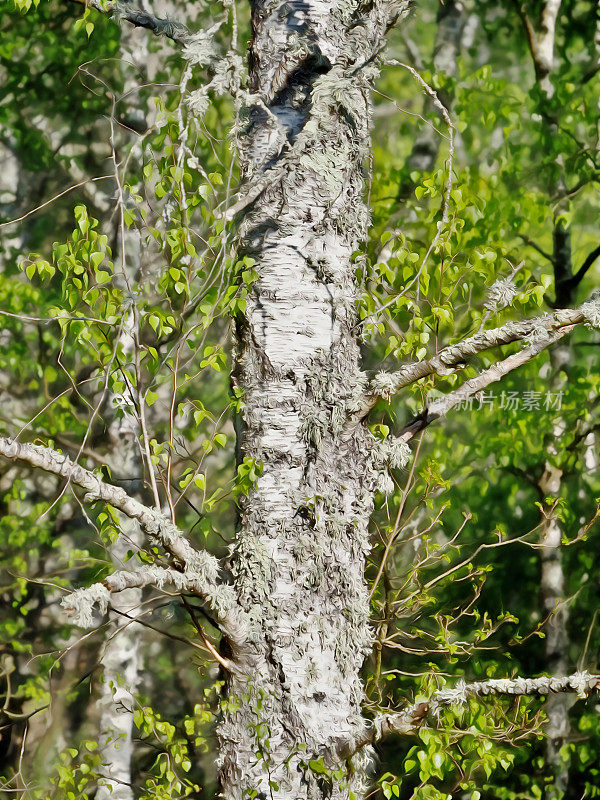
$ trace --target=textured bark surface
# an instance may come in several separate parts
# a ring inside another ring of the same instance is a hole
[[[541,577],[540,586],[543,614],[549,618],[544,627],[545,633],[544,645],[546,660],[546,669],[553,675],[563,675],[567,669],[569,638],[567,629],[568,617],[568,606],[565,600],[565,579],[562,561],[562,530],[554,514],[550,514],[542,527],[540,566]],[[548,798],[561,798],[568,787],[568,763],[563,761],[560,751],[569,733],[569,699],[561,694],[548,697],[545,708],[548,719],[546,730],[546,759],[554,774],[553,786],[549,788]],[[543,495],[554,497],[560,496],[562,471],[548,462],[539,485]]]
[[[141,588],[128,588],[114,595],[111,601],[113,609],[101,658],[103,672],[100,697],[98,703],[100,713],[99,732],[99,748],[102,764],[101,770],[102,778],[98,781],[97,800],[132,800],[133,794],[131,783],[131,764],[133,752],[132,732],[133,728],[134,695],[139,682],[141,666],[140,647],[140,627],[130,620],[139,613],[141,601]],[[123,520],[119,537],[111,549],[112,562],[116,567],[125,557],[127,551],[141,544],[141,532],[138,523]]]
[[[134,696],[139,680],[141,667],[140,628],[134,621],[140,610],[142,595],[142,588],[131,587],[114,594],[111,599],[112,608],[106,639],[100,659],[103,670],[100,699],[99,748],[102,761],[102,778],[98,781],[97,800],[132,800],[131,764],[133,752],[132,734],[133,728]],[[125,407],[121,416],[116,416],[109,427],[109,447],[111,462],[121,482],[125,481],[131,494],[140,495],[142,484],[141,463],[138,439],[138,424],[130,409]],[[127,551],[140,549],[143,541],[142,530],[136,521],[120,515],[120,533],[110,549],[110,557],[115,570],[135,567],[135,560],[126,563]],[[125,355],[131,355],[134,345],[131,327],[133,322],[131,313],[121,335],[121,346]]]
[[[243,704],[220,725],[222,786],[226,798],[253,796],[276,798],[361,795],[365,787],[367,751],[344,768],[344,777],[328,785],[306,763],[322,756],[329,767],[340,766],[327,754],[338,737],[352,737],[362,729],[360,667],[370,646],[369,605],[363,576],[373,492],[379,477],[369,433],[353,420],[365,388],[355,330],[355,280],[352,256],[365,236],[368,216],[363,197],[363,165],[369,146],[369,83],[376,72],[372,64],[390,19],[390,4],[313,0],[283,3],[262,0],[253,4],[253,41],[251,51],[251,89],[265,105],[251,108],[241,154],[248,193],[267,169],[274,177],[245,214],[240,228],[241,250],[255,259],[258,274],[243,318],[238,319],[237,383],[245,393],[243,453],[263,463],[264,471],[244,510],[230,565],[239,597],[249,619],[248,644],[235,656],[240,669],[230,677],[230,696]]]
[[[240,526],[228,565],[232,583],[224,583],[217,559],[198,551],[169,519],[138,501],[136,486],[112,486],[52,449],[0,438],[0,455],[21,460],[65,478],[88,492],[87,500],[103,499],[129,518],[111,552],[116,571],[100,584],[75,592],[63,602],[84,624],[91,624],[93,605],[130,614],[139,603],[141,587],[170,585],[197,594],[223,632],[222,666],[229,671],[227,703],[220,728],[222,789],[224,798],[361,798],[368,784],[369,745],[387,733],[411,733],[439,708],[486,696],[577,692],[582,697],[598,688],[600,678],[582,672],[569,677],[483,681],[435,693],[430,699],[367,723],[361,714],[363,692],[359,671],[372,643],[364,568],[369,547],[368,526],[375,491],[392,489],[386,466],[403,466],[409,438],[431,420],[529,360],[583,321],[600,322],[598,301],[482,333],[444,349],[434,357],[376,377],[369,385],[361,370],[355,307],[356,286],[353,256],[365,238],[369,214],[363,201],[364,167],[369,155],[369,93],[386,30],[404,4],[371,0],[254,0],[249,103],[240,144],[244,182],[241,197],[225,218],[244,212],[239,224],[240,253],[254,258],[257,277],[237,326],[235,382],[244,392],[242,452],[263,464],[261,478],[241,509]],[[138,667],[133,626],[124,627],[117,612],[103,659],[105,673],[101,745],[107,772],[96,797],[130,800],[131,712]],[[394,444],[376,442],[362,422],[373,404],[423,377],[463,369],[465,359],[490,348],[525,340],[528,346],[489,367],[448,394]],[[140,479],[136,420],[126,416],[110,426],[112,460],[119,473]],[[125,552],[138,543],[142,529],[167,552],[169,567],[155,565],[136,570],[123,564]],[[541,585],[549,599],[562,596],[562,585],[549,556]],[[545,542],[548,553],[560,545],[560,532],[549,517]],[[180,26],[170,25],[159,31],[183,45],[191,40]],[[545,492],[557,494],[561,476],[548,469]],[[118,1],[113,8],[131,22],[132,9]],[[145,15],[135,23],[153,29],[157,18]],[[127,351],[133,335],[125,330],[122,348]],[[562,652],[559,634],[548,641]]]
[[[562,546],[563,533],[559,519],[553,510],[546,509],[542,516],[540,562],[540,592],[543,616],[547,621],[544,627],[545,633],[544,645],[546,668],[552,675],[563,675],[569,666],[568,599],[566,593]],[[567,790],[569,781],[569,759],[561,755],[561,749],[567,740],[570,732],[569,714],[570,700],[564,696],[550,696],[545,706],[548,722],[546,728],[546,760],[552,772],[553,784],[548,791],[549,800],[561,799]],[[561,496],[563,472],[556,464],[558,449],[566,433],[564,420],[556,418],[553,428],[553,440],[547,444],[548,459],[538,486],[543,498],[557,499]],[[563,391],[565,387],[565,372],[571,360],[571,347],[566,343],[561,343],[551,352],[550,357],[553,374],[550,384],[552,391]]]

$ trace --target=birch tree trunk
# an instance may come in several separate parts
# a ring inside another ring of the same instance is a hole
[[[569,638],[567,627],[568,619],[568,607],[565,601],[565,579],[562,561],[562,529],[554,513],[550,512],[549,516],[543,521],[542,528],[540,560],[540,589],[543,613],[547,618],[544,643],[546,668],[551,675],[563,675],[567,669]],[[546,728],[546,761],[552,772],[553,784],[549,789],[548,798],[562,798],[568,786],[569,774],[568,762],[564,761],[560,751],[569,733],[569,697],[552,695],[546,700],[545,709],[548,720]],[[543,496],[559,497],[561,489],[562,471],[548,460],[539,486]],[[561,429],[558,420],[554,431]]]
[[[270,180],[244,217],[240,227],[241,253],[255,258],[257,275],[244,316],[237,320],[236,383],[244,390],[242,453],[263,463],[263,473],[245,507],[230,564],[239,598],[251,621],[247,646],[234,656],[239,668],[229,676],[230,700],[240,699],[240,708],[229,712],[220,728],[222,789],[226,798],[258,797],[285,798],[362,795],[366,786],[367,748],[330,786],[307,763],[322,757],[328,767],[340,766],[327,756],[337,737],[353,737],[361,727],[362,686],[358,672],[370,647],[369,604],[363,576],[365,556],[369,549],[368,524],[377,477],[370,433],[355,419],[366,383],[360,370],[354,301],[357,289],[352,256],[365,236],[368,216],[363,197],[363,164],[369,148],[369,84],[376,72],[373,62],[391,18],[389,4],[315,0],[288,4],[258,0],[253,3],[250,88],[263,102],[251,108],[241,156],[248,194],[264,175]]]
[[[139,626],[130,620],[139,613],[143,590],[136,588],[129,588],[117,593],[112,601],[113,608],[101,659],[103,673],[100,697],[98,703],[100,712],[99,731],[99,747],[102,764],[102,778],[98,780],[97,800],[133,800],[131,765],[133,753],[132,733],[133,729],[134,694],[140,680],[141,664]],[[141,532],[138,524],[121,516],[121,533],[111,548],[111,559],[116,568],[122,568],[127,551],[141,544]]]
[[[141,611],[142,588],[130,587],[113,595],[106,638],[101,658],[103,676],[100,701],[99,742],[104,774],[98,783],[97,800],[133,800],[132,772],[135,693],[142,676],[142,627],[134,621]],[[132,382],[125,378],[126,388],[122,398],[111,394],[108,399],[109,416],[108,437],[109,461],[120,483],[131,496],[143,501],[144,489],[144,461],[139,438],[143,431],[133,403],[137,393]],[[154,79],[161,62],[161,55],[150,50],[148,35],[128,26],[123,28],[122,41],[129,65],[135,66],[135,72],[127,70],[122,97],[128,101],[128,112],[140,130],[149,128],[148,110],[140,102],[139,92],[143,85]],[[139,234],[134,227],[129,229],[120,224],[118,213],[115,237],[120,255],[121,280],[125,285],[136,286],[157,282],[160,263],[149,251],[144,252]],[[110,558],[115,571],[121,570],[136,571],[136,559],[125,561],[128,551],[141,549],[145,539],[138,522],[119,513],[119,536],[110,548]],[[122,374],[135,374],[136,336],[136,320],[132,305],[125,315],[119,345],[123,357]],[[140,172],[144,160],[140,141],[134,141],[127,158],[131,173]],[[177,3],[164,0],[155,4],[161,14],[169,19],[177,10]]]
[[[102,678],[99,702],[99,748],[101,756],[103,777],[99,779],[96,800],[133,800],[132,776],[134,695],[139,684],[143,667],[141,653],[141,626],[134,621],[141,611],[142,588],[126,588],[112,597],[106,638],[101,654]],[[139,442],[140,428],[133,403],[135,388],[126,380],[127,386],[122,397],[109,393],[107,405],[109,462],[120,484],[134,497],[143,500],[143,462]],[[142,547],[144,539],[139,523],[119,513],[119,535],[110,547],[109,554],[114,570],[135,569],[135,558],[126,562],[128,551],[136,551]],[[135,284],[142,268],[141,244],[137,230],[122,228],[117,213],[115,236],[120,256],[121,281]],[[141,75],[151,73],[153,62],[148,46],[148,38],[134,29],[124,27],[121,39],[128,60]],[[121,374],[135,373],[133,361],[135,350],[135,316],[131,308],[124,316],[119,344],[122,361]],[[146,112],[138,104],[138,76],[128,69],[122,96],[129,99],[128,111],[142,130],[146,125]],[[130,154],[133,163],[142,164],[140,146],[135,143]]]
[[[115,594],[111,601],[112,608],[101,658],[103,672],[99,702],[100,715],[99,726],[99,749],[101,756],[103,777],[99,779],[96,800],[133,800],[131,773],[134,696],[141,675],[140,628],[134,621],[139,613],[142,599],[142,588],[128,588]],[[137,419],[125,405],[122,417],[115,417],[109,427],[109,448],[112,466],[117,477],[124,481],[130,494],[140,496],[142,486],[141,461],[139,451]],[[119,535],[110,548],[110,556],[114,569],[132,568],[132,561],[126,563],[127,551],[139,549],[144,541],[139,523],[119,514]],[[131,354],[134,344],[131,327],[133,321],[131,311],[128,317],[130,324],[124,328],[121,344],[124,352]]]
[[[568,664],[569,635],[568,630],[568,607],[565,601],[565,578],[563,566],[562,539],[563,531],[555,513],[546,507],[542,514],[540,562],[540,593],[543,616],[548,617],[545,630],[544,648],[547,668],[551,675],[564,674]],[[528,38],[537,82],[543,98],[540,109],[547,136],[551,140],[558,132],[558,122],[549,108],[554,92],[551,76],[555,65],[555,38],[562,0],[547,0],[542,8],[538,25],[534,24],[522,8],[520,12]],[[562,798],[567,790],[569,781],[569,762],[560,754],[569,734],[569,697],[549,696],[545,706],[548,722],[546,729],[546,762],[549,768],[552,782],[548,789],[548,799],[555,800]],[[572,302],[576,287],[573,278],[571,232],[562,215],[568,201],[564,199],[554,207],[552,235],[553,240],[552,261],[555,289],[555,307],[566,308]],[[538,485],[542,498],[559,498],[561,491],[563,473],[556,463],[561,440],[565,433],[565,422],[558,416],[554,423],[552,440],[546,445],[548,457]],[[571,359],[571,347],[563,342],[554,347],[550,355],[552,375],[550,385],[554,392],[564,389],[565,369]],[[566,194],[564,164],[559,156],[559,175],[549,190],[549,196]]]

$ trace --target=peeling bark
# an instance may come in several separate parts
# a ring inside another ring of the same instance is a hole
[[[344,768],[344,777],[328,788],[307,763],[322,756],[330,767],[340,767],[327,751],[341,734],[352,738],[362,729],[361,706],[363,692],[359,671],[371,644],[368,597],[363,575],[365,556],[369,549],[368,522],[378,478],[370,434],[352,419],[360,405],[366,381],[360,370],[354,302],[356,289],[352,256],[366,235],[368,215],[363,198],[363,164],[369,150],[369,88],[376,71],[373,63],[390,20],[391,4],[314,0],[284,4],[257,0],[254,4],[250,88],[265,105],[248,108],[248,127],[242,143],[242,163],[248,187],[255,185],[264,169],[280,167],[279,177],[259,193],[240,224],[241,251],[255,258],[258,278],[248,299],[246,314],[237,321],[236,383],[245,393],[243,453],[263,463],[263,474],[242,512],[241,526],[230,562],[236,590],[249,619],[248,645],[237,653],[238,671],[229,678],[230,699],[240,698],[240,708],[228,714],[220,727],[220,770],[224,797],[238,799],[257,791],[259,797],[282,798],[362,796],[367,784],[367,751]]]

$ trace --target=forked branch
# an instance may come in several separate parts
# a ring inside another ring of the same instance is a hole
[[[517,322],[510,322],[497,328],[481,332],[458,343],[448,346],[431,358],[405,365],[393,373],[382,372],[375,376],[370,385],[370,392],[366,400],[366,412],[381,398],[388,400],[403,388],[425,377],[435,374],[443,376],[465,367],[468,360],[480,353],[493,348],[521,341],[533,340],[542,345],[536,352],[540,352],[554,342],[554,334],[560,331],[568,332],[576,325],[587,322],[593,325],[600,325],[600,301],[596,296],[577,309],[561,309],[543,316]]]
[[[345,759],[366,745],[374,743],[391,734],[410,735],[415,733],[426,721],[444,707],[464,707],[469,700],[490,697],[546,696],[558,693],[572,693],[583,699],[600,690],[600,675],[589,673],[585,671],[562,677],[552,677],[497,679],[467,683],[461,681],[453,688],[440,690],[427,699],[421,700],[410,705],[398,712],[382,712],[377,715],[359,738],[338,740],[336,751],[338,758]]]
[[[500,381],[503,377],[534,358],[542,351],[559,340],[572,331],[575,325],[562,327],[542,340],[498,362],[465,382],[456,390],[433,400],[422,413],[405,426],[399,437],[402,441],[407,442],[423,429],[436,420],[446,415],[450,410],[481,392],[493,383]]]
[[[172,558],[176,569],[168,570],[157,568],[145,571],[145,584],[149,584],[154,577],[154,585],[159,585],[167,578],[202,597],[216,622],[230,639],[237,642],[243,639],[245,627],[233,588],[220,580],[220,565],[216,558],[204,551],[199,551],[192,547],[180,529],[176,526],[159,511],[146,506],[130,496],[121,488],[106,483],[92,472],[75,463],[66,455],[48,447],[18,442],[0,436],[0,455],[11,460],[15,460],[66,479],[70,483],[84,490],[88,501],[101,501],[110,505],[128,517],[137,521],[150,538],[160,544]],[[88,589],[78,590],[76,602],[87,603],[88,610],[83,613],[89,615],[94,604],[105,607],[111,587],[116,591],[120,578],[122,584],[126,573],[118,573],[103,584],[96,584]],[[130,586],[136,578],[132,576],[121,588],[125,588],[128,581]],[[175,573],[181,576],[175,580]]]

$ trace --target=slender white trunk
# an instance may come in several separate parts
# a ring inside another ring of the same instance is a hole
[[[555,513],[546,509],[542,517],[542,529],[540,557],[540,590],[543,615],[548,618],[545,628],[544,646],[547,669],[552,675],[565,674],[568,664],[568,607],[565,601],[565,580],[562,559],[562,529]],[[542,8],[538,24],[534,24],[524,11],[522,17],[528,37],[538,85],[547,102],[541,104],[541,113],[549,136],[553,136],[558,130],[557,120],[553,117],[549,104],[554,92],[551,76],[554,66],[555,36],[562,0],[546,0]],[[550,770],[552,785],[548,787],[548,800],[558,800],[564,796],[569,783],[569,762],[559,753],[569,734],[569,697],[551,695],[544,706],[549,720],[546,729],[546,764]],[[573,271],[570,227],[564,224],[561,214],[562,208],[557,208],[554,213],[552,259],[555,282],[556,307],[561,308],[572,304],[574,291],[572,284]],[[564,421],[557,417],[554,424],[553,439],[547,446],[548,459],[538,485],[543,497],[558,498],[561,492],[562,472],[555,463],[565,431]],[[562,343],[551,352],[551,387],[555,392],[563,388],[564,370],[570,360],[571,352],[568,345]],[[564,165],[558,157],[559,175],[549,194],[561,193],[565,188]]]
[[[99,746],[102,762],[101,776],[95,800],[133,800],[131,773],[134,696],[141,672],[140,627],[134,622],[141,608],[142,590],[138,588],[129,588],[112,595],[107,633],[100,660],[103,669],[99,702],[100,717],[99,726]],[[138,423],[129,404],[130,399],[127,390],[122,398],[110,397],[112,407],[121,404],[121,415],[114,418],[108,428],[110,462],[116,479],[122,481],[132,496],[140,495],[142,484],[141,460],[138,438]],[[115,571],[125,568],[129,570],[135,569],[135,560],[126,561],[128,551],[135,551],[142,546],[143,536],[139,523],[119,514],[119,535],[110,548],[110,558]],[[133,335],[134,316],[131,311],[124,318],[120,344],[125,363],[123,367],[127,370],[135,345]]]
[[[543,613],[546,618],[544,646],[546,670],[552,675],[563,675],[567,673],[569,639],[567,630],[568,616],[568,607],[565,601],[565,586],[561,544],[562,540],[562,531],[555,514],[551,512],[543,525],[540,551],[541,573],[540,588]],[[548,800],[563,797],[568,785],[568,762],[563,759],[560,752],[569,732],[569,713],[570,699],[564,695],[549,695],[544,708],[548,718],[546,729],[546,763],[552,769],[553,783],[548,789]],[[559,497],[561,489],[562,471],[548,462],[539,485],[544,496]]]
[[[108,629],[101,657],[103,673],[100,700],[99,742],[103,766],[95,800],[133,800],[132,779],[134,697],[142,675],[141,638],[142,628],[135,621],[141,610],[142,592],[141,588],[130,588],[112,595]],[[143,472],[139,438],[140,426],[133,405],[136,388],[128,384],[122,397],[109,396],[107,405],[114,415],[108,429],[109,459],[114,475],[132,496],[142,500]],[[146,33],[126,26],[122,34],[122,43],[127,54],[127,63],[135,65],[136,73],[128,69],[123,94],[128,100],[128,113],[142,130],[147,126],[146,111],[139,102],[139,74],[145,75],[152,79],[160,59],[149,51],[149,41]],[[135,229],[124,230],[119,227],[117,238],[120,243],[120,270],[132,285],[136,285],[144,269],[146,279],[156,266],[141,258],[141,241]],[[115,571],[125,568],[130,571],[136,568],[135,558],[125,561],[128,552],[142,548],[144,538],[139,524],[120,514],[119,518],[120,534],[110,548],[110,557]],[[133,312],[129,311],[124,317],[119,345],[123,360],[123,374],[134,372],[135,336]],[[136,163],[141,165],[142,155],[139,143],[134,142],[129,156],[132,172]],[[174,3],[162,3],[164,13],[172,13]]]
[[[141,662],[139,626],[133,621],[139,612],[141,600],[141,589],[129,588],[113,595],[111,602],[113,608],[101,659],[103,673],[100,696],[98,703],[100,713],[99,732],[99,748],[102,762],[101,773],[95,800],[134,800],[131,784],[131,763],[133,752],[132,734],[133,726],[134,696],[140,678]],[[111,548],[111,560],[116,568],[121,568],[127,551],[141,544],[141,532],[137,523],[127,521],[121,515],[121,533]]]
[[[99,726],[99,748],[102,766],[95,800],[133,800],[131,773],[134,697],[140,678],[142,666],[140,647],[140,627],[134,622],[141,610],[142,592],[141,588],[129,588],[112,595],[109,622],[101,655],[102,676],[98,705],[100,713]],[[132,496],[139,496],[142,488],[142,474],[137,421],[125,397],[120,399],[122,416],[115,416],[109,427],[109,455],[114,477],[122,482]],[[139,523],[119,513],[119,535],[110,548],[110,557],[114,570],[135,569],[135,559],[126,561],[128,552],[138,550],[143,545],[143,536]],[[125,358],[124,369],[128,368],[127,357],[131,358],[134,347],[133,330],[133,315],[130,310],[124,320],[120,343]],[[116,405],[117,398],[111,397],[111,405]]]

